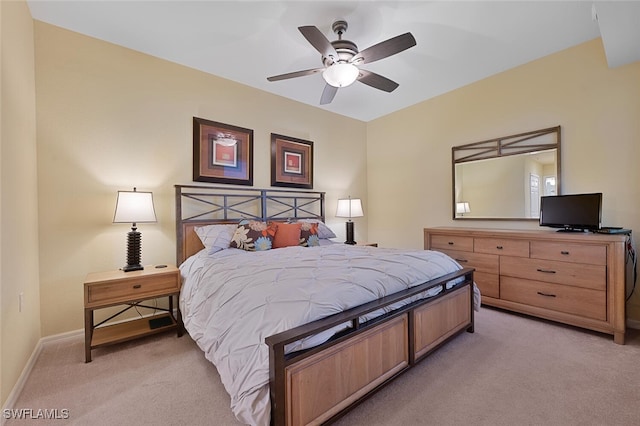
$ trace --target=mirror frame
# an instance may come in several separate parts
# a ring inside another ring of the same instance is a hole
[[[452,147],[452,219],[457,220],[534,220],[538,222],[539,218],[513,217],[488,217],[456,216],[456,164],[523,154],[556,149],[556,194],[561,195],[561,126],[547,128],[526,132]],[[556,136],[552,142],[546,142],[550,137]],[[542,137],[546,141],[540,143]]]

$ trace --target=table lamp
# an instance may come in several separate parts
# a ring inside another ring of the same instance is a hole
[[[121,269],[126,272],[144,269],[141,263],[141,233],[137,231],[137,223],[150,223],[157,222],[153,201],[153,197],[151,192],[138,192],[135,187],[132,191],[118,191],[118,195],[113,223],[132,223],[131,231],[127,235],[127,265]]]
[[[346,199],[338,199],[337,211],[336,212],[336,217],[345,217],[350,219],[346,223],[346,239],[345,244],[355,245],[357,243],[354,239],[354,224],[351,220],[351,218],[364,216],[362,206],[361,200],[357,198],[352,198],[350,197]]]

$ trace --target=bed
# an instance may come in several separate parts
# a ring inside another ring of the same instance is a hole
[[[479,294],[473,283],[473,269],[462,269],[454,260],[441,253],[422,250],[401,250],[338,244],[325,237],[332,232],[324,225],[324,192],[176,185],[177,261],[181,268],[182,284],[179,307],[186,330],[218,370],[222,381],[231,398],[231,408],[238,419],[246,424],[267,425],[321,424],[335,419],[463,330],[473,333],[474,321],[473,313]],[[248,249],[232,239],[238,239],[238,223],[275,224],[273,229],[314,229],[298,244],[261,250],[255,237],[256,246]]]

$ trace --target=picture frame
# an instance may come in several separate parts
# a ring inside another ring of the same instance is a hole
[[[273,133],[271,135],[271,185],[274,186],[298,188],[309,189],[313,189],[313,143],[314,142]]]
[[[253,186],[253,130],[196,117],[193,117],[193,181]]]

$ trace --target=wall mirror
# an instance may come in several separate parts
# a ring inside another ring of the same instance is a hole
[[[540,197],[560,194],[560,141],[560,126],[452,147],[453,197],[453,219],[526,220],[538,220]]]

